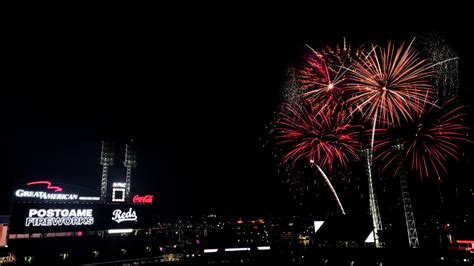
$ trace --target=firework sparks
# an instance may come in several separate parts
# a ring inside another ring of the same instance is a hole
[[[360,55],[354,60],[349,73],[350,80],[349,85],[354,93],[349,101],[355,105],[355,109],[351,114],[357,111],[361,111],[363,120],[367,121],[372,120],[372,133],[367,160],[367,164],[370,205],[375,235],[383,228],[375,196],[372,178],[372,166],[376,125],[382,123],[386,126],[399,125],[404,121],[413,121],[412,112],[421,110],[422,106],[421,99],[429,100],[422,97],[430,95],[432,88],[429,81],[431,73],[429,63],[420,57],[412,48],[413,40],[406,48],[402,45],[396,48],[390,41],[386,48],[374,47],[369,51],[361,51]],[[375,241],[377,247],[382,245],[377,235]]]
[[[424,34],[417,38],[419,44],[420,52],[424,54],[430,60],[430,64],[437,64],[434,68],[433,69],[432,83],[435,89],[437,97],[450,98],[458,97],[459,93],[459,69],[458,60],[452,60],[459,58],[454,48],[442,37],[432,32],[430,33]],[[442,62],[448,60],[450,63],[442,64],[438,64],[436,62]]]
[[[425,105],[423,110],[416,117],[416,121],[407,125],[403,129],[404,134],[398,131],[397,135],[403,135],[401,142],[406,149],[403,160],[413,173],[417,173],[421,179],[428,178],[434,174],[440,181],[443,174],[447,174],[446,164],[448,158],[459,160],[460,147],[460,143],[474,143],[467,138],[468,127],[462,125],[463,119],[466,115],[463,111],[464,106],[455,106],[453,98],[440,106],[440,108],[433,105]],[[392,147],[392,143],[388,139],[379,141],[374,148],[378,153],[374,159],[380,160],[385,163],[382,170],[386,171],[395,161],[395,152]],[[398,172],[398,166],[393,174]],[[435,101],[436,105],[439,102]]]
[[[354,63],[350,73],[351,80],[350,85],[354,93],[350,101],[356,104],[356,110],[361,111],[366,121],[378,116],[378,122],[374,118],[374,123],[384,121],[390,124],[400,124],[402,120],[413,120],[412,114],[411,110],[421,111],[422,106],[420,99],[424,99],[425,93],[433,91],[429,81],[431,73],[431,67],[427,60],[420,58],[417,52],[412,49],[412,42],[405,48],[403,44],[397,48],[389,41],[387,48],[375,47],[369,51],[363,51]]]
[[[298,79],[299,89],[302,93],[303,97],[312,103],[315,108],[322,109],[329,106],[334,106],[343,102],[347,91],[346,76],[351,60],[351,50],[349,46],[345,46],[345,41],[343,46],[338,45],[333,49],[327,46],[317,51],[307,45],[309,51],[306,55],[304,62],[298,69]]]
[[[359,143],[357,136],[360,126],[353,125],[344,121],[343,115],[336,113],[327,113],[318,112],[311,106],[306,106],[298,105],[296,106],[286,105],[287,112],[281,113],[281,117],[277,122],[276,130],[277,134],[276,138],[280,140],[278,144],[289,144],[292,148],[284,157],[284,161],[290,161],[295,162],[301,159],[312,160],[316,162],[324,168],[331,170],[335,164],[346,168],[349,161],[349,155],[358,158]]]
[[[344,122],[344,118],[342,114],[317,112],[311,105],[294,105],[286,104],[286,112],[282,113],[275,129],[275,133],[279,144],[284,145],[288,145],[290,148],[283,158],[283,162],[290,162],[294,164],[296,161],[303,160],[307,162],[311,165],[315,165],[323,177],[333,193],[343,213],[345,212],[335,190],[326,174],[322,171],[321,167],[328,169],[332,171],[334,165],[338,165],[345,168],[349,162],[349,157],[351,156],[357,159],[359,144],[357,137],[359,127]]]

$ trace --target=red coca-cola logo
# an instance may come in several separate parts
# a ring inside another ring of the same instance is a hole
[[[153,195],[146,195],[142,196],[136,195],[133,198],[133,203],[151,204],[152,204],[153,200]]]

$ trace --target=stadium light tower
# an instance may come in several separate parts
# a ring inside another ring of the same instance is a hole
[[[375,247],[378,248],[382,248],[385,246],[383,240],[379,238],[383,228],[382,221],[379,207],[372,176],[372,161],[370,148],[366,147],[364,151],[367,160],[365,168],[368,176],[369,194],[369,199],[370,211],[372,218]]]
[[[108,141],[102,141],[102,147],[100,164],[103,166],[101,184],[101,200],[102,202],[106,201],[107,194],[108,174],[108,167],[114,164],[114,147],[112,142]]]
[[[401,153],[404,148],[402,144],[401,140],[397,140],[397,142],[394,146],[397,152],[397,159],[399,163],[399,174],[401,190],[401,194],[404,211],[407,230],[408,235],[409,247],[412,248],[418,248],[420,244],[419,245],[419,240],[417,232],[413,210],[407,182],[407,174],[405,169],[402,163],[402,157]]]
[[[130,144],[126,144],[126,151],[125,156],[124,165],[127,169],[126,174],[126,180],[125,197],[128,202],[130,199],[130,193],[131,175],[131,171],[133,167],[136,167],[137,163],[137,158],[135,146],[133,145],[133,141],[132,139]]]

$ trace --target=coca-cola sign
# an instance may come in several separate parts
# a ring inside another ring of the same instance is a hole
[[[146,195],[142,196],[136,195],[133,198],[133,203],[144,204],[152,204],[153,202],[153,195]]]
[[[120,209],[115,209],[112,214],[112,220],[118,223],[124,222],[127,221],[133,221],[137,222],[138,217],[137,216],[135,210],[134,212],[132,208],[129,208],[129,210],[125,212]]]

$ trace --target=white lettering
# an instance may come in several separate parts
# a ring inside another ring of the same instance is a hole
[[[93,211],[92,209],[30,209],[28,213],[28,217],[25,221],[25,226],[35,226],[33,227],[42,226],[59,226],[66,225],[64,226],[75,225],[90,225],[94,224]]]
[[[15,195],[17,197],[37,198],[45,200],[78,200],[79,196],[78,194],[68,194],[54,193],[50,193],[39,191],[24,191],[26,190],[18,189],[20,190],[16,190]]]
[[[38,211],[35,209],[30,209],[29,212],[29,217],[31,217],[37,214]]]
[[[27,227],[31,226],[35,227],[42,226],[61,226],[66,225],[64,226],[73,225],[90,225],[94,224],[94,218],[92,217],[71,217],[73,218],[67,217],[51,217],[49,218],[26,218],[26,220],[25,224]]]
[[[118,222],[116,223],[120,223],[126,221],[133,221],[137,222],[137,218],[138,218],[135,211],[131,210],[133,209],[131,208],[126,212],[122,212],[122,210],[118,209],[114,210],[112,214],[113,215],[112,220]]]
[[[45,209],[42,209],[38,210],[37,216],[40,217],[44,217],[46,214],[46,210]]]
[[[24,192],[23,190],[18,190],[15,192],[15,196],[18,197],[22,197],[22,196]]]
[[[79,198],[77,199],[81,200],[92,201],[96,201],[100,200],[100,197],[91,197],[79,196]]]
[[[87,210],[83,210],[79,209],[77,211],[77,216],[86,216],[86,214]]]
[[[126,188],[126,183],[124,183],[114,182],[113,185],[114,188]]]

